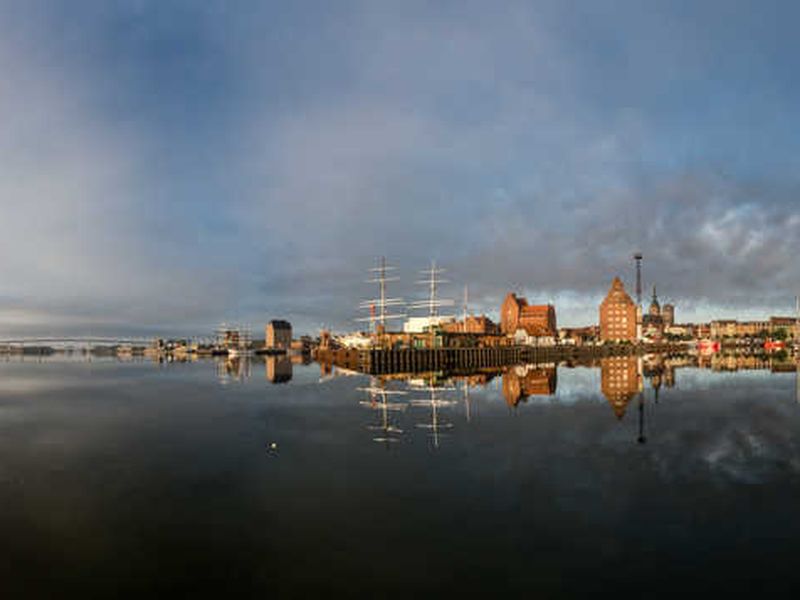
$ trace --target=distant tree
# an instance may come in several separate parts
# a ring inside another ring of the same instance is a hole
[[[787,338],[787,330],[784,328],[778,328],[773,332],[773,336],[772,337],[777,340],[786,340]]]

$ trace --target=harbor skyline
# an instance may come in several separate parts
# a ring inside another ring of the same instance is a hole
[[[579,598],[597,594],[674,596],[678,591],[778,593],[798,585],[800,466],[800,115],[800,3],[787,0],[294,0],[0,0],[0,517],[2,598],[264,596],[281,598],[458,596]]]
[[[6,80],[0,99],[8,123],[0,140],[0,245],[0,335],[191,335],[212,330],[222,320],[260,325],[268,318],[285,315],[301,333],[350,327],[364,267],[385,254],[397,267],[409,293],[416,273],[433,259],[448,268],[457,301],[466,283],[476,313],[494,314],[508,289],[536,303],[555,303],[563,326],[589,325],[612,277],[619,275],[632,290],[631,251],[643,251],[645,290],[653,284],[690,321],[791,314],[800,285],[798,193],[797,84],[796,6],[791,3],[705,2],[694,7],[629,2],[563,7],[557,2],[509,3],[502,11],[488,5],[442,6],[301,2],[291,8],[246,1],[235,10],[223,3],[74,3],[5,1],[0,4],[0,56]]]

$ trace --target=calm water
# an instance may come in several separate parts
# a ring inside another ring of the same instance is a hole
[[[800,410],[795,373],[785,364],[771,370],[718,371],[655,358],[588,367],[519,367],[501,375],[478,374],[466,379],[381,380],[339,372],[322,377],[320,365],[120,362],[115,360],[15,359],[0,363],[0,588],[6,597],[63,596],[80,590],[87,596],[225,590],[229,595],[316,595],[323,592],[376,596],[478,592],[553,597],[608,591],[655,595],[694,590],[771,590],[793,585],[800,579],[795,563],[800,553]]]

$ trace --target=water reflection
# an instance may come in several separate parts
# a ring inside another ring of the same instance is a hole
[[[368,393],[368,400],[362,400],[361,405],[379,413],[380,417],[380,423],[366,426],[371,431],[376,432],[372,438],[374,442],[382,443],[388,447],[388,445],[400,441],[400,437],[404,432],[401,428],[395,425],[390,418],[390,414],[406,411],[408,404],[401,399],[407,392],[401,390],[387,389],[385,379],[372,376],[369,387],[358,387],[359,391]],[[395,399],[389,402],[390,395]]]
[[[407,422],[415,413],[414,408],[428,408],[425,422],[414,421],[413,428],[427,430],[432,449],[440,448],[444,435],[458,428],[453,409],[461,404],[460,415],[469,424],[477,414],[481,401],[490,401],[500,396],[508,407],[516,409],[534,397],[556,404],[571,403],[580,398],[599,394],[607,403],[615,420],[621,423],[633,408],[635,429],[631,434],[631,441],[645,445],[649,440],[648,421],[661,399],[662,391],[677,388],[679,369],[723,373],[737,371],[761,370],[773,373],[796,372],[795,397],[800,402],[800,364],[791,356],[718,354],[710,355],[686,354],[656,354],[611,356],[555,363],[514,365],[499,369],[415,374],[395,373],[372,378],[370,388],[362,388],[375,396],[362,404],[380,412],[382,419],[377,428],[383,432],[376,441],[396,440],[401,438],[390,434],[404,431],[400,421],[392,422],[388,414],[393,410],[405,416]],[[577,394],[573,374],[566,378],[572,382],[559,394],[559,377],[571,372],[596,373],[599,377],[591,377]],[[357,371],[329,364],[321,364],[322,382],[339,376],[358,376]],[[408,394],[408,401],[387,403],[385,393],[390,387],[395,394],[402,390]],[[498,379],[497,392],[490,391],[490,383]],[[594,391],[589,381],[594,381]]]
[[[643,388],[642,366],[644,361],[638,356],[607,357],[600,360],[601,382],[601,391],[611,406],[616,417],[621,420],[624,416],[629,403]]]
[[[249,379],[251,362],[248,357],[236,355],[237,356],[229,356],[222,358],[217,358],[216,364],[218,381],[224,385],[233,382],[241,382]]]
[[[273,384],[283,384],[292,381],[294,366],[308,365],[311,361],[308,355],[298,354],[281,354],[261,357],[245,355],[238,355],[215,358],[218,382],[224,385],[235,382],[241,383],[250,379],[253,366],[263,361],[264,374],[265,380]],[[329,367],[329,373],[333,369]]]
[[[423,380],[411,380],[411,388],[421,394],[419,398],[410,400],[413,406],[430,408],[429,421],[417,423],[415,427],[428,431],[429,438],[434,449],[438,449],[442,438],[448,430],[452,429],[454,425],[441,413],[441,409],[453,407],[457,402],[450,397],[456,388],[441,380],[435,374]]]
[[[557,385],[557,370],[555,364],[545,365],[520,365],[507,368],[502,375],[502,391],[507,404],[511,407],[515,407],[521,402],[525,402],[529,396],[551,396],[556,393]]]
[[[440,448],[447,434],[459,429],[459,422],[471,423],[480,416],[482,404],[499,402],[515,411],[535,398],[534,404],[565,404],[596,398],[604,400],[614,420],[621,422],[632,412],[627,422],[636,427],[629,438],[643,444],[649,441],[648,424],[667,390],[677,388],[684,370],[689,383],[698,381],[698,374],[756,371],[793,374],[792,397],[800,405],[800,363],[795,356],[785,354],[743,353],[724,353],[708,354],[686,353],[611,356],[538,364],[525,364],[496,368],[420,373],[396,373],[370,377],[351,368],[320,362],[318,382],[323,385],[342,377],[353,377],[352,390],[358,390],[358,400],[363,408],[373,411],[376,418],[368,426],[373,441],[388,446],[415,439],[414,431],[424,432],[432,449]],[[306,376],[296,382],[296,370],[311,362],[308,355],[286,354],[266,357],[242,355],[201,359],[186,357],[154,362],[163,368],[188,362],[213,365],[218,383],[223,386],[250,383],[254,369],[265,374],[247,385],[258,385],[259,381],[274,384],[302,384],[310,381]],[[21,362],[32,366],[58,362],[69,364],[91,359],[98,363],[118,363],[126,368],[147,366],[149,359],[125,356],[121,359],[71,356],[63,357],[5,358],[5,362]],[[43,385],[7,376],[0,384],[0,391],[41,390]],[[81,374],[65,372],[65,385],[77,385]]]
[[[519,582],[512,595],[562,596],[564,582],[573,582],[577,597],[595,592],[599,581],[609,587],[637,576],[672,582],[674,565],[693,567],[677,573],[684,591],[706,572],[712,585],[731,576],[730,564],[747,566],[736,573],[765,573],[765,581],[786,581],[799,548],[795,500],[800,492],[800,379],[797,362],[791,357],[645,355],[455,372],[370,376],[333,365],[302,366],[294,356],[159,364],[141,360],[93,359],[92,363],[46,357],[0,363],[0,496],[3,502],[4,562],[10,575],[22,579],[20,597],[55,597],[76,577],[101,586],[83,595],[105,597],[157,574],[165,578],[150,596],[176,589],[171,572],[195,579],[212,570],[226,586],[247,577],[288,582],[278,591],[305,589],[311,571],[320,587],[349,586],[365,574],[364,564],[379,570],[358,595],[367,595],[383,582],[412,571],[428,578],[414,582],[447,593],[463,574],[475,571],[495,581]],[[553,589],[536,588],[553,572]],[[785,562],[786,572],[769,571]]]
[[[289,382],[292,378],[293,372],[293,362],[292,358],[285,355],[280,355],[276,356],[267,356],[265,360],[265,376],[266,380],[273,384]]]

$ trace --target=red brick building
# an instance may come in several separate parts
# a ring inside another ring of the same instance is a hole
[[[519,298],[513,293],[508,293],[501,307],[501,332],[505,334],[513,334],[519,329],[524,329],[530,336],[553,337],[557,336],[557,329],[555,307],[551,305],[528,305],[526,298]]]
[[[442,331],[449,333],[464,333],[484,335],[495,335],[499,334],[499,326],[487,317],[482,315],[478,316],[468,315],[465,320],[442,324]]]
[[[635,303],[627,293],[622,282],[619,277],[615,277],[607,295],[600,305],[599,310],[600,332],[601,341],[620,341],[625,340],[633,342],[637,340],[637,308]]]

